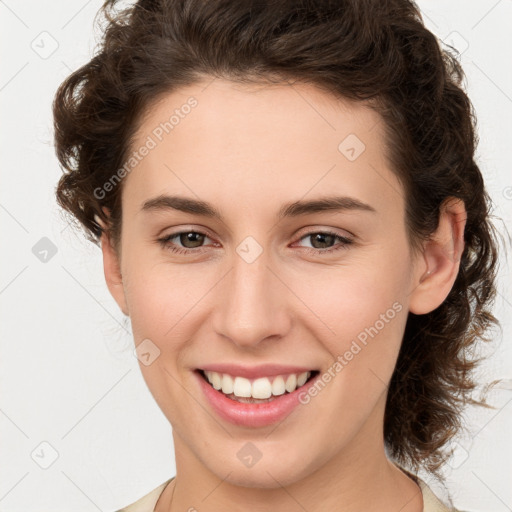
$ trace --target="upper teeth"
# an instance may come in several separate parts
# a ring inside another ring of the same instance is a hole
[[[238,397],[250,397],[260,399],[264,399],[268,398],[272,395],[277,396],[284,394],[285,391],[292,392],[298,387],[302,386],[312,374],[309,371],[298,374],[281,375],[274,377],[264,377],[251,380],[238,376],[234,377],[228,374],[223,374],[212,371],[204,371],[208,380],[216,390],[221,390],[223,393],[228,395],[232,393]]]

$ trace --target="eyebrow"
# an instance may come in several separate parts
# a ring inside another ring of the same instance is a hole
[[[328,196],[306,201],[301,200],[285,204],[281,208],[278,213],[278,219],[297,217],[305,215],[327,211],[364,211],[376,213],[375,208],[353,197],[341,196]],[[144,202],[141,209],[142,212],[175,210],[198,215],[213,219],[217,219],[224,222],[222,214],[212,205],[204,201],[180,196],[161,195]]]

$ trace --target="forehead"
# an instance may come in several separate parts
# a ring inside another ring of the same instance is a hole
[[[324,195],[333,191],[358,197],[361,201],[377,203],[376,208],[390,205],[400,208],[403,204],[401,187],[388,166],[382,122],[378,114],[364,104],[341,100],[311,85],[244,85],[217,79],[184,87],[162,97],[147,109],[132,144],[132,151],[139,152],[145,146],[150,148],[128,174],[125,185],[127,199],[141,207],[143,200],[160,193],[179,193],[224,204],[231,198],[244,199],[248,209],[274,198],[277,210],[283,200],[299,199],[307,195]]]

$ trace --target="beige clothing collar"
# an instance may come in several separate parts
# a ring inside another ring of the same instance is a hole
[[[398,468],[404,472],[416,482],[422,491],[424,507],[423,508],[423,512],[462,512],[452,508],[450,508],[439,499],[422,479],[397,465]],[[159,497],[168,483],[172,480],[174,477],[164,482],[134,503],[116,512],[154,512],[154,508],[157,502]]]

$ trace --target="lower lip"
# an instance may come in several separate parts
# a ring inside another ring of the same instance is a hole
[[[221,418],[235,425],[254,428],[266,426],[281,421],[286,417],[300,404],[299,397],[301,393],[307,392],[310,386],[313,386],[320,374],[318,374],[311,379],[304,385],[290,393],[286,393],[275,398],[271,402],[253,403],[246,403],[238,402],[229,398],[221,392],[213,388],[204,378],[200,372],[196,370],[194,373],[199,381],[199,384],[204,394],[212,407]]]

